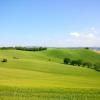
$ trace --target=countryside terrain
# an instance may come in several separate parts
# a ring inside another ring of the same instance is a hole
[[[67,57],[74,60],[77,59],[81,59],[84,61],[88,61],[94,64],[100,62],[100,54],[92,50],[82,49],[64,49],[48,48],[47,50],[39,51],[25,51],[12,49],[4,50],[0,50],[0,60],[1,60],[6,57],[7,61],[8,62],[0,62],[0,100],[100,100],[100,72],[90,68],[79,66],[74,66],[66,64],[63,63],[63,58]]]

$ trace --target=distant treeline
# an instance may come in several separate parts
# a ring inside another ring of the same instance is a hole
[[[29,51],[40,51],[47,50],[47,48],[45,47],[15,47],[16,50],[20,50]]]
[[[47,48],[45,47],[0,47],[1,50],[5,50],[12,49],[18,50],[29,51],[40,51],[47,50]]]
[[[0,47],[1,50],[13,49],[15,49],[15,47]]]

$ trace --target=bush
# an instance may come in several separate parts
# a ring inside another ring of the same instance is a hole
[[[83,62],[82,64],[83,66],[87,66],[88,68],[92,67],[92,63],[90,62]]]
[[[5,58],[0,61],[2,62],[7,62],[7,58],[6,60]]]
[[[69,64],[71,60],[69,59],[71,58],[64,58],[64,64]]]
[[[90,47],[86,47],[84,48],[88,50],[89,48]]]
[[[91,66],[93,65],[89,62],[84,62],[80,59],[78,60],[72,60],[70,64],[73,65],[81,66],[81,65],[90,67]]]
[[[73,60],[69,63],[72,65],[77,65],[77,60]]]
[[[100,71],[100,64],[99,63],[95,63],[97,64],[94,64],[94,68],[96,71]]]
[[[79,66],[83,65],[82,64],[82,59],[81,61],[80,59],[76,61],[76,64]]]

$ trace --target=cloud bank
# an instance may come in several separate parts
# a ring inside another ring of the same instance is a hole
[[[67,33],[65,37],[65,35],[61,37],[54,39],[56,40],[52,39],[50,40],[46,43],[50,46],[57,47],[100,47],[100,33],[98,32],[97,31],[97,30],[93,27],[88,30],[90,31],[82,32],[70,32],[68,35]]]
[[[87,47],[85,46],[92,47],[100,47],[100,36],[99,32],[97,32],[95,28],[91,28],[91,30],[87,32],[71,32],[69,37],[68,41],[72,41],[72,43],[73,44],[69,43],[74,46]]]

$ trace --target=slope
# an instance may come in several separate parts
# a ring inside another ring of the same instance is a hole
[[[83,88],[89,87],[94,88],[92,87],[98,88],[100,84],[100,79],[99,81],[100,73],[95,71],[91,69],[78,67],[67,65],[65,65],[50,61],[48,61],[49,57],[48,57],[49,55],[52,56],[52,54],[48,54],[52,52],[54,53],[55,50],[51,50],[40,52],[32,52],[13,50],[1,50],[0,53],[1,57],[5,57],[9,60],[7,61],[9,62],[5,63],[0,62],[0,85],[19,86],[24,86],[31,87],[29,86],[36,87],[41,86],[48,87],[48,85],[51,87],[67,88],[70,87],[76,88],[85,87]],[[59,50],[59,55],[61,54],[62,50]],[[57,52],[56,50],[55,57],[56,60],[57,54],[56,56]],[[18,59],[12,58],[14,57],[18,57]],[[66,51],[63,50],[64,52],[65,55],[66,53]],[[62,55],[61,56],[62,58]]]

